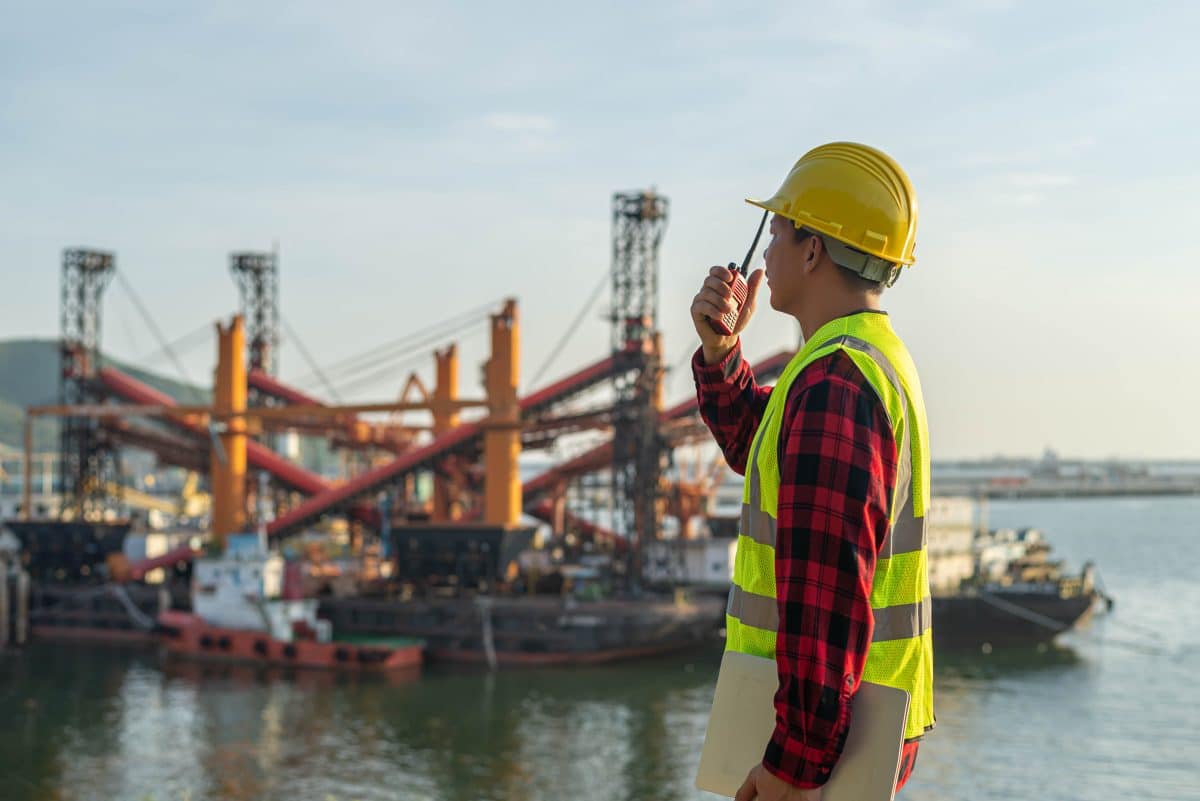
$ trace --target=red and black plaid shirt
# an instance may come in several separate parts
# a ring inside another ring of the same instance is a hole
[[[777,725],[762,764],[776,776],[800,788],[812,788],[825,784],[842,750],[849,727],[849,702],[861,679],[874,627],[869,599],[877,553],[888,530],[889,506],[896,482],[897,452],[887,413],[871,385],[847,355],[839,350],[808,365],[791,384],[780,433],[780,481],[775,564],[779,621],[777,652],[780,686],[775,698]],[[771,387],[759,387],[747,362],[743,359],[739,343],[719,364],[705,365],[701,350],[692,359],[700,412],[733,470],[744,475],[753,437],[765,411]],[[897,787],[904,785],[916,760],[917,741],[906,743]]]

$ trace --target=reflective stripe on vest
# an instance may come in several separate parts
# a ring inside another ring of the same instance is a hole
[[[872,642],[885,641],[919,636],[931,628],[932,602],[927,594],[920,602],[872,609],[874,624]],[[726,614],[738,620],[743,624],[771,631],[778,631],[779,622],[778,603],[776,598],[753,593],[734,585],[729,595]]]
[[[875,390],[885,408],[897,447],[896,488],[889,507],[889,528],[878,555],[870,599],[874,624],[864,679],[905,689],[912,697],[906,736],[917,736],[933,726],[932,685],[931,602],[927,580],[925,511],[928,474],[927,461],[920,466],[920,481],[914,480],[914,451],[926,459],[919,385],[906,353],[886,322],[854,317],[837,321],[836,329],[813,347],[803,349],[780,379],[754,439],[748,461],[733,585],[727,607],[728,648],[773,658],[779,619],[774,576],[779,480],[776,441],[766,454],[762,450],[769,433],[781,434],[783,407],[792,382],[807,364],[840,348],[852,359]],[[859,333],[875,338],[899,355],[916,390],[916,406],[887,354]],[[763,469],[770,470],[771,485],[763,486]],[[914,435],[921,437],[919,450],[915,448]],[[914,515],[919,505],[922,517]]]

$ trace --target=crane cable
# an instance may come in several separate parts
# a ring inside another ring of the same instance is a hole
[[[211,322],[205,322],[198,327],[184,334],[167,344],[176,354],[187,353],[201,344],[208,342],[212,334],[213,327]],[[139,365],[145,365],[167,355],[167,350],[161,346],[152,352],[138,359],[135,363]]]
[[[477,327],[480,321],[476,320],[457,329],[433,333],[420,339],[406,343],[405,349],[394,353],[385,358],[378,358],[370,362],[366,362],[351,369],[342,371],[340,376],[342,393],[347,392],[347,386],[357,387],[369,383],[368,378],[382,376],[397,369],[402,365],[418,362],[428,356],[428,350],[415,351],[419,348],[435,345],[457,335],[460,339],[467,327]],[[363,378],[363,373],[369,370],[367,377]],[[311,385],[311,377],[307,383]]]
[[[569,326],[565,335],[559,339],[558,343],[539,368],[531,381],[527,384],[527,388],[537,384],[577,331],[583,320],[595,304],[609,280],[609,273],[605,272],[585,303]]]
[[[182,363],[154,320],[148,309],[134,289],[132,285],[120,270],[115,270],[115,275],[119,284],[131,300],[136,309],[164,352],[172,363],[185,383],[187,391],[203,402],[203,398],[198,388],[191,379]]]
[[[344,358],[325,367],[324,371],[328,374],[364,369],[363,365],[374,366],[380,358],[390,358],[386,351],[394,351],[398,348],[409,348],[414,338],[427,336],[444,328],[451,328],[465,321],[474,322],[483,311],[489,311],[495,306],[494,302],[465,312],[419,331],[413,332],[373,347],[365,351]],[[405,355],[402,350],[393,355]],[[314,376],[310,375],[305,377],[310,379]]]
[[[311,354],[287,319],[281,313],[280,318],[286,333],[314,374],[318,377],[335,402],[340,404],[342,400],[339,394],[320,367],[316,363]]]
[[[423,350],[419,353],[409,354],[407,358],[391,362],[363,376],[358,377],[349,383],[342,385],[342,391],[347,392],[374,384],[386,378],[393,376],[398,372],[412,366],[416,366],[430,356],[432,350]],[[460,340],[482,333],[482,328],[467,335],[460,335]]]
[[[359,353],[344,358],[325,367],[323,371],[327,376],[346,376],[378,367],[381,361],[407,356],[415,347],[420,347],[420,343],[427,340],[438,341],[480,321],[484,312],[490,312],[497,306],[496,302],[492,302],[443,321],[431,327],[404,335]],[[296,378],[294,383],[308,383],[318,377],[315,372]]]

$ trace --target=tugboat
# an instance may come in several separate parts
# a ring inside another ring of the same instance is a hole
[[[1049,642],[1060,634],[1087,624],[1101,600],[1111,609],[1114,602],[1097,587],[1095,566],[1089,561],[1077,575],[1065,574],[1062,561],[1049,559],[1052,548],[1037,529],[1012,530],[1002,529],[979,533],[974,542],[975,571],[951,592],[933,593],[933,631],[936,645],[949,648],[979,648],[987,652],[994,647],[1028,646]]]
[[[419,669],[423,658],[423,641],[392,637],[337,638],[330,622],[317,617],[318,600],[302,597],[298,565],[285,563],[283,557],[266,549],[265,535],[252,533],[227,536],[223,553],[196,558],[193,569],[192,612],[168,611],[159,615],[158,622],[168,652],[182,657],[250,662],[288,666],[374,672]]]

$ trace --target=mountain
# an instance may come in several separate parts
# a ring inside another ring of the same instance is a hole
[[[0,340],[0,443],[16,449],[23,449],[23,419],[25,406],[57,403],[58,398],[59,350],[57,340]],[[208,403],[210,395],[209,391],[167,378],[157,374],[102,357],[102,363],[113,366],[181,402],[190,403]],[[34,423],[34,448],[39,451],[57,449],[57,421],[44,417]]]

